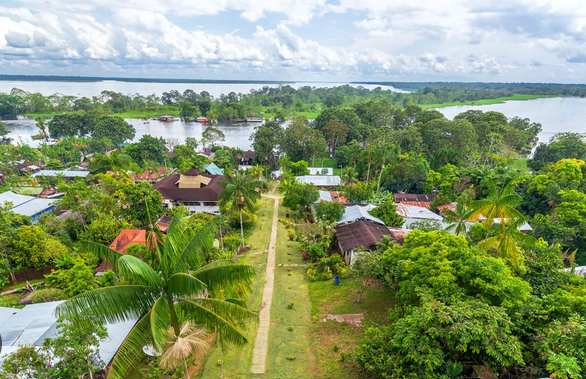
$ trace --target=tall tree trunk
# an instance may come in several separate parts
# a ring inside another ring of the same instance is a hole
[[[242,208],[240,208],[239,211],[240,220],[241,232],[241,247],[244,248],[244,244],[243,229],[242,212]],[[233,259],[235,261],[237,258],[238,254],[238,250],[237,250]]]
[[[184,359],[183,362],[184,372],[184,376],[186,379],[190,379],[190,378],[187,365],[186,363],[186,359]]]
[[[378,180],[377,193],[380,191],[380,184],[383,170],[384,170],[385,165],[383,164],[381,167],[381,172],[380,172]]]
[[[369,160],[368,167],[367,178],[366,182],[368,186],[369,181],[370,171],[371,164]]]
[[[220,379],[223,379],[223,375],[224,361],[224,342],[222,338],[221,340],[221,335],[219,335],[221,343],[221,374]]]
[[[223,236],[222,231],[222,227],[221,224],[219,230],[220,234],[221,250],[223,254],[224,251]]]
[[[177,315],[174,308],[174,303],[171,294],[167,293],[167,300],[170,312],[171,317],[171,321],[175,335],[178,337],[180,336],[180,328]]]

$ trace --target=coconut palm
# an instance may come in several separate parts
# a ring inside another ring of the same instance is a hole
[[[97,153],[92,155],[90,165],[92,170],[96,170],[102,172],[111,171],[115,173],[119,173],[121,171],[126,171],[132,167],[133,160],[129,155],[124,153],[119,150],[114,150],[109,155],[103,154],[99,154]]]
[[[457,235],[463,234],[468,240],[468,231],[469,225],[468,220],[473,211],[466,207],[464,203],[458,201],[455,211],[446,208],[441,211],[446,216],[446,220],[451,223],[445,229],[446,231],[453,232]]]
[[[501,223],[501,234],[504,234],[507,220],[512,221],[525,218],[514,206],[520,203],[522,199],[519,195],[513,193],[512,180],[508,179],[502,189],[497,189],[493,181],[489,177],[488,182],[488,197],[482,200],[470,201],[469,206],[473,211],[467,219],[474,220],[484,217],[487,231],[489,231],[496,218]]]
[[[356,184],[358,181],[358,174],[355,169],[351,167],[346,167],[342,172],[341,178],[344,182],[347,185]]]
[[[502,257],[509,258],[513,264],[517,265],[517,257],[519,249],[518,245],[521,243],[528,245],[534,244],[536,239],[519,231],[519,227],[525,223],[524,217],[519,219],[515,220],[508,219],[505,223],[505,228],[499,227],[499,232],[494,236],[481,241],[478,246],[482,249],[485,250],[495,249]]]
[[[245,209],[252,211],[255,203],[262,196],[255,190],[261,185],[260,181],[252,179],[241,172],[237,172],[234,177],[224,172],[224,181],[218,183],[221,187],[225,189],[219,196],[220,204],[223,206],[230,204],[230,210],[234,212],[239,212],[241,231],[241,246],[244,247],[242,212]],[[236,258],[237,251],[235,255]]]
[[[196,232],[182,224],[176,216],[169,225],[167,237],[163,240],[161,234],[149,219],[147,235],[147,245],[153,252],[154,257],[152,266],[131,255],[124,255],[108,247],[93,242],[83,241],[83,249],[92,252],[112,264],[126,284],[89,291],[70,299],[58,307],[56,312],[59,317],[74,318],[88,312],[107,323],[139,319],[121,346],[112,363],[108,378],[122,379],[133,365],[145,346],[151,345],[155,351],[160,352],[170,348],[168,328],[172,328],[175,341],[184,342],[181,325],[187,321],[211,331],[220,331],[225,339],[237,345],[247,344],[247,339],[235,325],[234,320],[240,324],[255,317],[253,313],[232,302],[207,297],[223,288],[231,288],[248,282],[255,273],[253,266],[236,264],[228,259],[205,264],[205,249],[210,248],[217,229],[217,223],[214,218]]]
[[[185,321],[181,327],[179,335],[176,335],[171,327],[167,332],[167,348],[161,357],[160,364],[162,368],[175,368],[183,364],[185,378],[189,379],[189,374],[186,360],[196,355],[201,355],[209,350],[210,346],[205,340],[205,331],[196,327],[189,321]]]

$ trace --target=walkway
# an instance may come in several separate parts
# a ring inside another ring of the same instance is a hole
[[[270,313],[274,288],[275,266],[275,249],[277,238],[278,214],[279,196],[265,195],[263,196],[275,200],[274,207],[273,221],[269,246],[265,276],[265,283],[263,291],[261,307],[259,318],[259,324],[253,352],[253,358],[252,362],[251,373],[256,374],[264,374],[268,350],[268,344],[270,325]]]

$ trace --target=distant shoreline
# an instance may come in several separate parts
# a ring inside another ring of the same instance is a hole
[[[435,104],[418,104],[421,108],[426,109],[434,109],[447,107],[464,106],[481,106],[486,105],[501,104],[507,101],[525,101],[538,99],[545,98],[571,97],[572,96],[560,95],[534,95],[514,94],[513,96],[503,97],[492,99],[484,99],[473,101],[458,102],[454,102]]]
[[[96,82],[111,81],[124,82],[147,83],[191,83],[214,84],[283,84],[296,83],[293,81],[278,81],[256,80],[225,80],[203,79],[189,79],[145,78],[102,77],[67,76],[39,75],[8,75],[0,74],[0,81],[29,81],[33,82],[37,81],[52,82]]]

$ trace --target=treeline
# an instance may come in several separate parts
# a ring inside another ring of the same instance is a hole
[[[288,84],[275,87],[265,86],[259,89],[253,89],[247,94],[231,92],[214,98],[206,91],[196,92],[190,89],[183,91],[171,90],[160,95],[154,94],[146,95],[140,94],[130,95],[104,90],[98,96],[86,97],[78,97],[60,94],[45,96],[39,93],[31,93],[15,88],[9,93],[0,93],[0,117],[14,117],[20,114],[48,114],[78,111],[100,111],[116,113],[135,112],[131,117],[147,118],[150,113],[168,113],[188,119],[202,115],[213,120],[230,121],[269,114],[281,121],[300,113],[316,114],[325,109],[343,105],[347,106],[366,102],[372,100],[385,100],[394,107],[404,108],[412,104],[418,105],[473,101],[484,99],[491,99],[520,94],[556,96],[586,96],[586,86],[577,86],[520,84],[460,83],[383,83],[401,88],[411,88],[415,92],[407,93],[399,93],[379,87],[372,89],[347,85],[328,88],[320,88],[305,86],[296,89]]]

